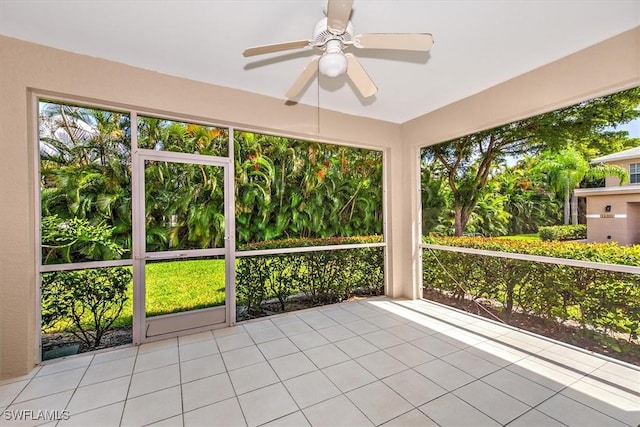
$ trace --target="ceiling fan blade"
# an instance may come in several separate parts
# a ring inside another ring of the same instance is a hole
[[[327,26],[336,34],[340,34],[344,33],[348,24],[352,8],[353,0],[328,0],[327,13]]]
[[[377,92],[377,88],[356,57],[351,54],[346,54],[348,62],[347,74],[363,97],[369,97],[373,95]]]
[[[300,40],[296,41],[286,42],[259,46],[248,48],[243,52],[243,56],[247,57],[269,53],[295,49],[310,47],[313,43],[309,40]]]
[[[291,99],[297,97],[305,87],[313,78],[316,74],[318,70],[318,65],[320,56],[316,56],[311,60],[286,93],[286,98]]]
[[[430,50],[433,44],[433,36],[429,33],[373,33],[369,34],[363,34],[355,36],[354,45],[359,48],[374,49],[389,49],[398,50],[421,51],[426,51]]]

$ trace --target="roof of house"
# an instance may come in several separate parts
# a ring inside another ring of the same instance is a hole
[[[640,158],[640,146],[637,147],[615,153],[614,153],[591,160],[592,164],[608,162],[623,160],[634,158]]]

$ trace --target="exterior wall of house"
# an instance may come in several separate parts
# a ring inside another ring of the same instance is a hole
[[[630,164],[636,163],[640,163],[640,157],[636,158],[618,161],[612,162],[607,162],[607,164],[620,166],[621,167],[629,172],[630,168]],[[619,178],[613,177],[607,177],[605,181],[605,186],[610,187],[619,186],[620,182]],[[638,187],[638,191],[640,191],[640,183],[630,184],[632,183],[628,183],[624,185],[633,185]]]
[[[66,96],[80,101],[182,116],[187,119],[212,121],[221,124],[239,125],[245,129],[323,141],[383,148],[387,155],[388,204],[387,211],[390,297],[420,297],[419,202],[419,147],[428,145],[594,97],[640,84],[640,27],[622,34],[405,124],[400,125],[322,110],[318,133],[316,108],[302,105],[287,107],[282,100],[178,78],[91,57],[70,53],[0,36],[0,196],[0,370],[0,379],[27,374],[36,362],[36,338],[39,328],[37,324],[35,227],[37,223],[36,200],[36,114],[31,95],[34,90],[41,94]]]
[[[638,206],[640,206],[640,193],[608,194],[602,192],[598,193],[596,188],[586,194],[587,198],[587,241],[592,242],[617,242],[622,245],[628,245],[640,243],[639,235],[640,227],[640,217],[638,217]],[[605,208],[611,206],[610,211]]]

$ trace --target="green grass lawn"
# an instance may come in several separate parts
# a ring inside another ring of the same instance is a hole
[[[517,240],[539,241],[541,240],[538,232],[533,234],[521,234],[509,236],[503,236],[499,237],[502,239]]]

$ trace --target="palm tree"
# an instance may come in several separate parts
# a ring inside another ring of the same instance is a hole
[[[577,198],[574,191],[583,179],[601,179],[611,176],[619,178],[622,186],[629,180],[628,172],[623,168],[616,165],[601,164],[591,167],[587,161],[580,152],[573,148],[567,148],[554,155],[549,156],[544,159],[535,167],[540,171],[546,174],[553,189],[563,195],[564,199],[564,223],[566,226],[571,218],[571,224],[577,224]]]

